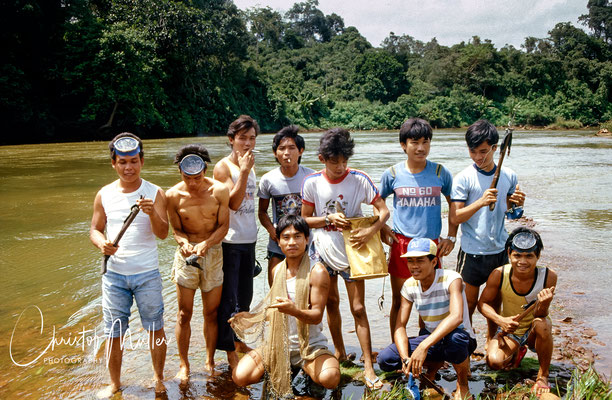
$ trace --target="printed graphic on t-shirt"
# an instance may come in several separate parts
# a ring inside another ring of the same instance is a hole
[[[394,191],[396,202],[396,207],[430,207],[439,206],[440,204],[441,187],[437,186],[433,187],[429,186],[423,187],[398,187],[394,189]]]
[[[341,194],[334,200],[330,200],[326,201],[325,205],[324,214],[325,216],[336,213],[341,213],[346,215],[345,209],[348,207],[348,202],[344,200],[344,196]],[[325,231],[337,231],[338,229],[334,224],[324,227]],[[338,209],[337,204],[340,204],[341,209]]]
[[[291,193],[286,195],[276,196],[272,196],[273,198],[276,211],[276,215],[279,221],[285,215],[301,215],[302,200],[300,194],[301,193]]]

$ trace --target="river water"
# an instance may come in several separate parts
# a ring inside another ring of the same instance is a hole
[[[89,241],[88,232],[94,196],[100,187],[117,178],[109,162],[106,142],[0,146],[0,201],[0,238],[2,286],[0,293],[0,398],[91,398],[108,380],[102,357],[96,357],[96,350],[103,337],[99,264],[101,257]],[[587,131],[515,131],[511,154],[504,163],[517,172],[521,187],[527,194],[525,215],[533,220],[546,245],[540,264],[552,266],[559,273],[557,318],[572,317],[574,321],[595,329],[601,342],[612,343],[611,294],[609,286],[612,282],[612,212],[608,204],[612,189],[612,139],[596,137]],[[170,341],[165,371],[169,398],[259,398],[258,387],[238,390],[224,379],[208,380],[200,372],[204,364],[201,307],[201,299],[195,299],[190,355],[194,376],[189,387],[181,388],[171,379],[178,370],[178,358],[174,336],[177,309],[175,289],[169,278],[175,242],[170,238],[159,242],[160,267],[164,283],[166,333]],[[207,145],[214,163],[229,152],[225,137],[146,140],[143,177],[167,189],[181,178],[172,162],[175,152],[182,145],[195,142]],[[387,167],[405,158],[397,141],[397,132],[359,132],[354,134],[357,148],[349,166],[366,171],[377,183]],[[122,398],[153,398],[150,359],[137,313],[133,313],[131,342],[127,343],[122,373],[124,388]],[[375,352],[390,342],[387,314],[391,296],[388,280],[379,279],[366,282],[367,304]],[[470,163],[462,131],[437,131],[434,136],[429,159],[443,163],[455,175]],[[256,164],[258,176],[276,166],[271,151],[272,134],[258,137]],[[340,283],[343,306],[345,340],[349,349],[359,352],[345,293]],[[316,169],[322,168],[316,156],[319,133],[307,133],[303,164]],[[612,355],[608,347],[593,345],[599,356],[595,367],[609,375],[612,370]],[[260,228],[257,249],[258,259],[265,265],[266,231]],[[360,397],[364,387],[352,387],[331,397]],[[255,299],[265,295],[264,273],[255,279]],[[446,268],[455,268],[456,250],[443,261]],[[384,289],[386,299],[383,311],[379,311],[377,302]],[[219,354],[219,363],[224,363],[224,356]]]

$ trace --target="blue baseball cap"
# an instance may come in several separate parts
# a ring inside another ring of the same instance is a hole
[[[412,238],[408,245],[406,253],[400,256],[403,257],[419,257],[431,255],[436,256],[437,254],[437,247],[435,243],[431,240],[427,238]]]
[[[183,158],[179,163],[179,167],[182,172],[187,175],[197,175],[201,173],[205,169],[207,165],[205,161],[199,156],[195,154],[189,154]]]

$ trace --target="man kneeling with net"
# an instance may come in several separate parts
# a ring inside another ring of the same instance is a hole
[[[260,304],[251,311],[236,314],[230,321],[232,327],[239,337],[246,342],[261,341],[261,345],[242,358],[233,372],[233,381],[240,386],[245,386],[259,381],[266,374],[267,391],[275,397],[286,397],[292,395],[291,380],[291,368],[300,367],[317,383],[329,389],[337,387],[340,379],[339,363],[327,348],[327,338],[323,335],[321,323],[329,290],[329,275],[323,265],[319,263],[310,268],[310,262],[306,252],[309,235],[309,226],[301,216],[287,215],[279,221],[276,230],[279,246],[287,258],[273,268],[274,279],[270,291]]]

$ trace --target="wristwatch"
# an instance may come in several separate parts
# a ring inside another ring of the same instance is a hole
[[[454,236],[447,236],[446,240],[447,239],[449,240],[453,243],[456,243],[456,237]]]
[[[403,365],[407,366],[410,360],[409,358],[406,358],[402,359],[402,361]]]
[[[326,226],[328,226],[332,223],[331,222],[328,215],[326,215],[325,218],[325,222]]]

